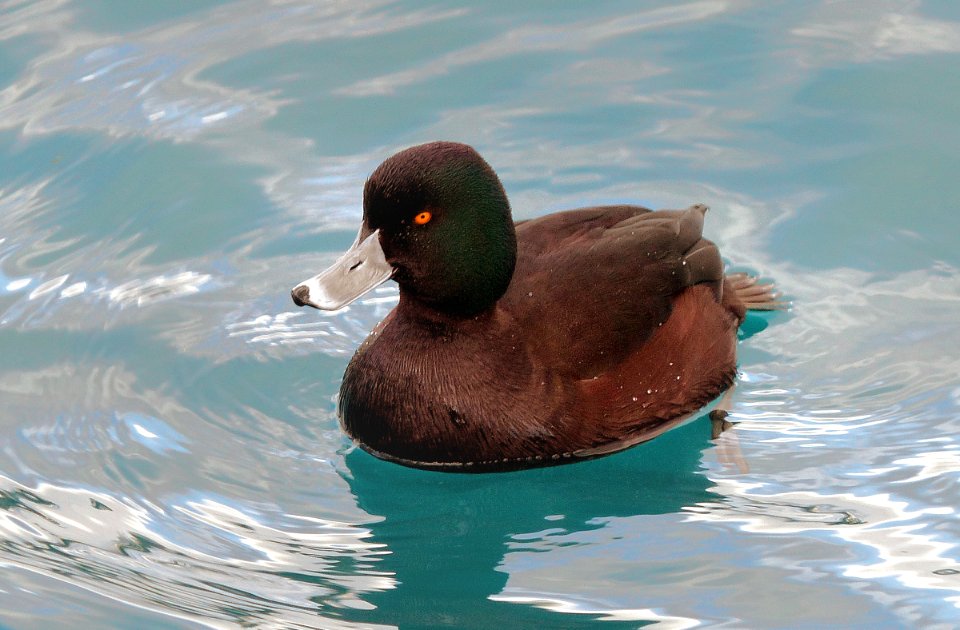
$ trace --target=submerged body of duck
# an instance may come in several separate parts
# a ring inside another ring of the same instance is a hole
[[[355,244],[333,267],[292,290],[295,303],[337,309],[390,277],[400,285],[400,303],[372,332],[352,358],[341,385],[339,411],[343,428],[361,447],[381,458],[416,467],[464,471],[503,470],[562,463],[614,452],[658,436],[709,403],[732,385],[736,375],[736,332],[748,308],[776,308],[769,287],[759,287],[743,275],[726,277],[718,249],[701,235],[706,206],[654,212],[638,206],[610,206],[572,210],[514,224],[504,190],[492,169],[471,147],[442,141],[407,149],[386,160],[368,179],[364,193],[364,222]]]

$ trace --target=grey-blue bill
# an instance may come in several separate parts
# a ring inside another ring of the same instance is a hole
[[[365,236],[362,230],[353,244],[334,264],[319,274],[297,285],[291,292],[292,299],[299,306],[308,305],[321,310],[336,310],[349,304],[367,292],[390,278],[394,270],[386,260],[379,239],[379,229]]]

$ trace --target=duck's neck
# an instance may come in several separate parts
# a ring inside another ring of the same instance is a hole
[[[443,335],[455,330],[461,331],[475,327],[483,327],[494,320],[496,309],[496,303],[485,309],[475,313],[465,314],[439,310],[423,302],[401,290],[399,303],[397,307],[397,316],[420,327],[431,330],[437,334]]]

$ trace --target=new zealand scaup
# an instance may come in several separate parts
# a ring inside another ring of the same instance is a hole
[[[771,288],[741,274],[725,276],[717,246],[701,236],[706,206],[656,211],[629,205],[583,208],[514,223],[505,191],[493,169],[469,145],[436,142],[406,149],[384,161],[365,182],[363,223],[355,244],[331,268],[292,289],[294,302],[322,309],[339,309],[390,277],[400,285],[400,302],[363,342],[347,367],[340,390],[339,412],[343,429],[364,449],[381,458],[414,467],[465,472],[505,470],[565,463],[615,452],[653,438],[680,423],[731,387],[736,375],[736,332],[748,308],[777,308]]]

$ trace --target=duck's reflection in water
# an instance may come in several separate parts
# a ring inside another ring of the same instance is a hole
[[[577,464],[517,472],[474,475],[426,472],[379,461],[358,449],[346,455],[347,479],[361,509],[384,520],[370,525],[374,541],[390,548],[376,568],[395,574],[397,589],[367,594],[367,600],[378,608],[369,612],[369,621],[407,627],[455,626],[460,627],[541,627],[559,622],[556,614],[541,608],[568,609],[538,600],[539,607],[496,601],[509,580],[506,558],[513,550],[546,552],[582,542],[570,542],[578,532],[602,529],[609,518],[678,513],[686,506],[718,499],[708,488],[713,484],[699,469],[703,450],[710,447],[711,425],[706,414],[652,441],[616,455]],[[580,579],[574,570],[554,576],[567,592]],[[629,627],[636,627],[638,618],[633,617]]]

